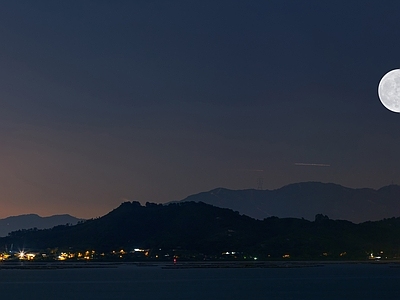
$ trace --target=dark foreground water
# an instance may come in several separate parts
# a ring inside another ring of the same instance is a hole
[[[319,267],[305,268],[219,269],[163,269],[159,267],[140,267],[129,265],[123,265],[113,268],[97,269],[93,268],[48,270],[0,270],[0,299],[400,299],[400,268],[389,264],[332,264]]]

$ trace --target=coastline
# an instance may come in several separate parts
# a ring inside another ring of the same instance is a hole
[[[322,267],[335,264],[340,265],[368,264],[373,265],[373,264],[378,265],[391,264],[391,267],[400,268],[400,261],[396,260],[397,261],[390,260],[392,261],[259,261],[255,262],[237,261],[185,261],[173,263],[169,262],[85,262],[12,262],[0,262],[0,270],[46,270],[69,269],[107,268],[116,268],[125,266],[146,267],[151,267],[163,269],[216,269],[221,268],[226,269],[233,268],[237,269],[242,268],[305,268]]]

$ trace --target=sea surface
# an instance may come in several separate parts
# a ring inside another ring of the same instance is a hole
[[[292,268],[224,268],[164,269],[160,266],[152,266],[118,265],[107,268],[41,269],[0,269],[0,295],[2,299],[400,299],[400,266],[393,264],[326,264],[318,267]]]

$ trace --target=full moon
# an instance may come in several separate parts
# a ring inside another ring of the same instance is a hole
[[[378,93],[380,100],[385,107],[389,110],[395,112],[400,113],[400,69],[394,69],[383,76],[379,84],[378,89]]]

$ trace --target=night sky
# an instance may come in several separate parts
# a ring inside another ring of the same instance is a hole
[[[9,1],[0,1],[0,191],[0,218],[25,213],[45,215],[68,213],[78,217],[89,218],[104,215],[124,201],[165,202],[182,199],[189,195],[219,187],[234,189],[257,188],[259,179],[263,179],[263,189],[275,189],[294,182],[313,181],[331,182],[350,187],[378,188],[393,183],[400,184],[400,115],[387,110],[380,102],[377,93],[378,82],[386,72],[400,67],[400,1],[219,1],[54,1]],[[330,165],[326,166],[307,166],[298,163]]]

